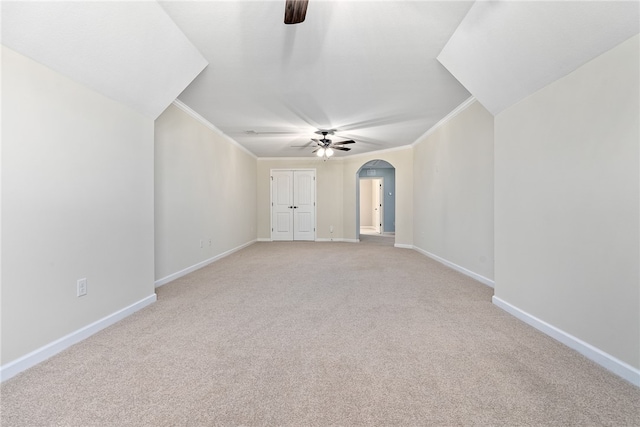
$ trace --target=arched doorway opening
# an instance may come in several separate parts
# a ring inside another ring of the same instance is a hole
[[[365,162],[356,173],[356,228],[358,241],[364,233],[365,235],[395,236],[395,167],[384,160],[377,159]]]

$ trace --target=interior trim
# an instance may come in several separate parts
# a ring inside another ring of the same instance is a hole
[[[227,135],[214,125],[181,101],[177,99],[171,103],[207,127],[211,130],[218,133],[228,142],[234,146],[240,149],[244,152],[248,154],[256,160],[257,156],[243,146]]]
[[[640,370],[626,363],[584,341],[520,309],[496,296],[492,296],[492,300],[493,304],[526,323],[554,339],[571,348],[592,361],[598,364],[636,386],[640,388]]]
[[[398,248],[407,249],[414,249],[414,246],[412,245],[396,243],[395,245],[394,243],[394,247]]]
[[[473,95],[464,101],[449,113],[443,118],[430,128],[411,144],[411,146],[415,146],[425,138],[434,132],[439,128],[465,110],[477,100]]]
[[[153,303],[157,300],[157,295],[154,293],[145,298],[77,330],[0,367],[0,383],[44,361],[79,342],[127,317],[137,311]]]
[[[256,242],[258,240],[253,240],[244,244],[221,253],[215,256],[195,264],[191,266],[169,275],[155,281],[155,288],[157,288],[186,275],[203,267],[220,259],[230,255],[233,253],[245,248]]]
[[[323,163],[324,161],[323,159],[316,156],[308,156],[306,157],[258,157],[256,161],[289,161],[293,162],[295,161],[302,162],[315,161],[318,163]],[[332,162],[342,162],[346,157],[335,157],[335,156],[330,158]],[[279,168],[282,169],[288,169],[286,168]]]
[[[494,280],[485,277],[481,275],[456,264],[436,255],[425,250],[415,246],[411,246],[411,248],[424,255],[453,269],[478,281],[494,289]]]
[[[385,153],[401,151],[406,150],[410,150],[413,148],[412,145],[405,145],[401,146],[395,147],[374,151],[370,151],[363,153],[349,155],[348,157],[344,157],[342,158],[348,160],[355,159],[359,159],[357,158],[376,156],[380,154],[385,154]]]

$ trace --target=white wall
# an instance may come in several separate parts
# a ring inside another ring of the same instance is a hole
[[[171,104],[155,121],[155,281],[165,281],[175,277],[177,273],[218,257],[252,242],[256,239],[256,158],[229,141],[222,134],[176,106]],[[199,247],[202,239],[203,247]]]
[[[508,303],[636,368],[640,368],[640,287],[639,266],[640,207],[639,56],[640,38],[636,36],[499,114],[495,120],[495,296]]]
[[[155,295],[153,281],[153,121],[125,106],[94,92],[23,56],[3,47],[2,58],[2,278],[1,286],[2,362],[3,366],[117,311]],[[76,281],[80,278],[88,278],[88,295],[76,297]]]
[[[413,236],[414,244],[418,249],[436,256],[485,278],[490,282],[494,279],[493,200],[493,147],[494,131],[493,117],[477,100],[417,142],[414,148],[414,232]]]

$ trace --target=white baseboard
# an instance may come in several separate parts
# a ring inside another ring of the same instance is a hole
[[[412,245],[396,243],[395,245],[394,243],[394,247],[398,248],[407,249],[414,249],[414,246]]]
[[[522,310],[495,296],[492,299],[493,304],[526,323],[578,352],[589,359],[628,381],[636,386],[640,387],[640,370],[583,341],[532,315]]]
[[[359,239],[334,238],[317,238],[313,241],[318,242],[343,242],[356,243],[360,241]],[[258,239],[259,242],[271,242],[274,240],[268,239]],[[285,241],[286,243],[286,240],[282,240]]]
[[[245,248],[256,242],[256,239],[246,243],[235,248],[231,249],[213,257],[203,261],[160,279],[155,281],[155,288],[157,288],[179,278],[199,269],[220,259],[230,255],[233,253]]]
[[[494,288],[495,283],[494,280],[485,277],[481,275],[456,264],[420,248],[415,246],[410,246],[415,250],[420,253],[451,268],[480,282],[492,288]]]
[[[258,237],[257,242],[272,242],[272,239],[270,238],[259,238]]]
[[[82,328],[44,346],[0,367],[0,381],[4,381],[38,364],[96,333],[105,328],[112,325],[139,310],[155,302],[157,298],[155,293],[133,304],[107,316]]]

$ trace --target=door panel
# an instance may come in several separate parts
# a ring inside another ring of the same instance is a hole
[[[275,227],[275,232],[280,233],[292,233],[291,220],[291,214],[282,212],[276,214]]]
[[[291,177],[287,175],[278,174],[278,175],[274,177],[276,189],[276,195],[275,200],[277,205],[291,205],[291,190],[292,186]]]
[[[314,179],[315,175],[315,171],[293,171],[294,183],[294,240],[315,240],[315,184]]]
[[[293,182],[292,175],[288,172],[273,171],[272,176],[272,240],[293,240],[293,210]]]
[[[372,181],[372,204],[374,219],[374,227],[377,233],[382,233],[382,228],[383,220],[382,213],[383,205],[382,207],[383,195],[383,179],[376,179]]]
[[[379,204],[379,223],[380,231],[381,235],[384,231],[384,179],[380,179],[379,192],[378,198]]]
[[[295,230],[296,236],[295,240],[303,240],[299,238],[303,233],[313,233],[313,217],[310,213],[306,212],[297,212],[294,222],[296,226]]]
[[[315,171],[299,170],[272,171],[272,240],[315,240]]]
[[[303,205],[307,206],[313,204],[313,174],[308,172],[302,171],[294,171],[294,183],[295,197],[296,205]]]

